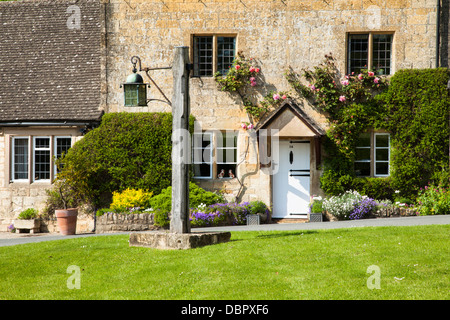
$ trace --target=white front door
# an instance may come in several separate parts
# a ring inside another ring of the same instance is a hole
[[[307,216],[310,199],[310,145],[309,141],[291,140],[289,141],[279,140],[279,163],[275,163],[274,169],[276,173],[273,176],[272,194],[273,196],[273,218],[306,218]]]

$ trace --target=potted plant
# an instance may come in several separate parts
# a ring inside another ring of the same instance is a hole
[[[250,215],[255,215],[259,216],[259,222],[260,220],[263,224],[264,223],[268,220],[269,216],[269,211],[267,207],[264,202],[257,200],[259,201],[254,201],[250,202]]]
[[[57,222],[60,233],[64,235],[72,235],[76,234],[76,228],[78,212],[78,208],[68,208],[68,202],[67,198],[68,194],[68,188],[64,180],[60,180],[55,184],[59,192],[60,198],[63,204],[63,208],[59,209],[55,209],[55,215],[57,219]]]
[[[310,210],[308,214],[308,221],[311,222],[322,222],[323,220],[323,214],[322,199],[319,195],[319,197],[315,197],[313,198],[313,202],[310,207]]]
[[[37,210],[33,208],[28,208],[20,213],[17,219],[13,222],[16,233],[20,233],[23,230],[29,230],[31,234],[32,233],[35,233],[40,231],[40,222],[39,215]]]

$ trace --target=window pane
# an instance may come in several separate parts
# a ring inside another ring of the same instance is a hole
[[[370,162],[355,162],[354,165],[355,174],[358,176],[370,176]]]
[[[70,148],[71,146],[71,138],[67,137],[67,138],[60,137],[56,137],[56,145],[55,152],[56,158],[62,158],[60,157],[64,154],[65,155]],[[57,174],[59,171],[59,170],[57,167],[56,170]],[[56,163],[55,166],[56,168]]]
[[[193,163],[194,177],[211,178],[212,172],[211,144],[211,140],[212,134],[208,133],[203,134],[193,134]]]
[[[372,68],[375,70],[377,74],[382,75],[384,74],[387,75],[391,73],[391,64],[392,44],[393,34],[373,34],[373,64]]]
[[[46,179],[44,180],[50,179],[50,138],[34,138],[34,176],[35,180]]]
[[[370,148],[356,148],[355,153],[355,160],[370,160]]]
[[[36,149],[41,148],[49,149],[50,145],[50,139],[48,138],[36,138],[35,141],[35,147]]]
[[[147,103],[146,98],[147,100],[146,91],[146,86],[145,84],[141,84],[139,85],[138,86],[138,105],[141,106],[147,106]]]
[[[370,147],[371,144],[370,141],[371,134],[369,133],[364,133],[360,135],[358,140],[357,143],[357,147]]]
[[[389,159],[389,149],[376,149],[375,154],[376,152],[376,160],[379,161],[388,161]]]
[[[221,133],[221,138],[219,135],[218,138],[218,147],[225,147],[232,148],[236,148],[237,144],[237,142],[238,132],[229,131]]]
[[[204,163],[200,164],[193,164],[194,177],[200,178],[199,177],[207,178],[211,178],[211,165],[209,164]]]
[[[236,163],[237,161],[237,151],[235,148],[219,149],[218,147],[217,152],[217,163]]]
[[[194,39],[194,76],[213,76],[213,36],[195,36]]]
[[[228,71],[232,64],[235,57],[235,37],[217,37],[218,53],[218,63],[217,70],[220,74],[225,75]]]
[[[389,135],[385,134],[381,135],[377,134],[378,135],[375,135],[376,146],[377,148],[382,147],[389,147]]]
[[[387,162],[377,162],[375,168],[375,175],[388,175],[389,173],[389,163]]]
[[[61,157],[63,153],[65,154],[70,149],[71,145],[71,138],[56,138],[56,157],[59,158]]]
[[[361,69],[367,69],[368,59],[368,43],[369,37],[366,33],[362,35],[349,35],[348,48],[348,73],[350,74],[353,72],[357,73],[361,71]]]
[[[138,105],[138,85],[128,84],[124,84],[125,105],[126,106],[134,106]]]
[[[13,148],[14,152],[13,163],[13,167],[14,173],[13,178],[14,180],[23,179],[28,179],[28,138],[15,138],[13,141]]]
[[[218,167],[218,178],[234,178],[234,177],[236,173],[236,164],[219,164]]]
[[[236,173],[237,153],[237,144],[238,132],[227,132],[223,133],[221,138],[219,135],[217,140],[218,144],[216,151],[217,173],[218,171],[219,179],[221,174],[223,174],[223,178],[233,178]]]

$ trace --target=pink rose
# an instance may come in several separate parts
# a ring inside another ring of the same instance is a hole
[[[250,77],[249,79],[252,83],[253,82],[256,80],[254,77]]]
[[[249,124],[247,127],[247,129],[253,129],[254,128],[253,124]]]
[[[359,74],[358,77],[359,80],[362,80],[363,78],[363,74]]]
[[[316,87],[314,85],[312,85],[310,86],[311,90],[314,90],[312,91],[316,90]]]
[[[273,96],[273,100],[275,100],[275,101],[279,99],[280,99],[280,98],[279,94],[274,94]]]
[[[368,75],[368,76],[373,77],[374,76],[374,72],[370,72],[369,70]]]
[[[339,99],[339,101],[344,102],[346,101],[346,97],[344,96],[340,96]]]
[[[250,72],[255,72],[255,69],[252,65],[249,69]]]
[[[345,80],[340,83],[343,83],[341,84],[345,86],[349,85],[349,81],[347,80]]]
[[[237,70],[241,69],[240,68],[240,65],[236,65],[235,68]]]
[[[244,123],[241,124],[242,129],[246,130],[247,128],[246,124]]]
[[[254,82],[254,81],[249,84],[253,87],[257,85],[256,82]]]
[[[260,69],[259,68],[255,68],[254,72],[255,71],[257,73],[259,73]]]
[[[374,83],[378,84],[379,83],[379,79],[377,76],[374,80]]]
[[[284,95],[281,97],[283,100],[287,99],[287,97],[288,96]]]

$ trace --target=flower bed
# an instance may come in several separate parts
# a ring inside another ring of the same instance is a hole
[[[350,190],[338,196],[333,196],[323,199],[320,197],[314,197],[310,208],[310,212],[317,212],[318,210],[326,214],[329,220],[355,220],[367,218],[401,216],[414,216],[419,214],[418,209],[408,201],[399,201],[393,202],[389,200],[376,200],[367,196],[362,195],[355,191]]]
[[[167,228],[170,224],[170,213],[160,209],[134,207],[122,210],[102,209],[97,212],[97,233],[116,231],[136,231],[149,230],[161,228]],[[202,204],[190,210],[190,221],[192,227],[203,227],[233,225],[241,225],[246,224],[248,215],[253,214],[258,214],[262,217],[262,221],[267,220],[270,216],[270,211],[264,203],[260,201],[251,201],[253,202],[233,203],[218,203],[210,205]]]

